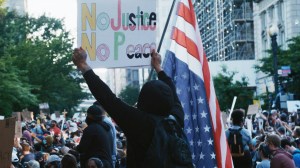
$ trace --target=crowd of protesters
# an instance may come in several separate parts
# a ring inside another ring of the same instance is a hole
[[[84,130],[87,129],[88,125],[85,121],[80,121],[76,119],[72,119],[58,122],[50,119],[50,115],[42,118],[37,116],[36,120],[22,122],[22,138],[15,138],[12,156],[12,167],[19,168],[76,168],[80,167],[80,150],[78,150]],[[118,126],[113,123],[113,125],[116,131],[116,137],[114,140],[116,145],[114,146],[116,152],[113,167],[118,168],[125,167],[126,151],[126,139],[123,132],[119,128]],[[105,167],[102,160],[96,157],[92,157],[87,159],[86,167],[91,168],[98,168]]]
[[[137,107],[132,107],[120,101],[103,82],[99,77],[95,75],[85,61],[86,57],[85,51],[81,48],[74,50],[73,57],[74,63],[82,73],[90,89],[97,101],[87,111],[87,116],[85,122],[80,121],[68,120],[64,122],[57,122],[48,118],[38,118],[33,121],[23,123],[22,130],[23,136],[19,139],[15,139],[12,156],[12,162],[14,167],[45,168],[69,168],[86,167],[90,168],[113,167],[135,167],[142,167],[144,158],[150,146],[155,126],[153,115],[160,116],[174,115],[174,117],[183,127],[183,112],[177,96],[172,97],[175,89],[171,81],[162,70],[160,66],[160,55],[153,50],[151,63],[158,75],[159,80],[146,83],[143,87],[139,96]],[[230,138],[232,130],[237,130],[241,132],[241,136],[242,152],[238,155],[232,155],[234,167],[265,168],[287,168],[300,167],[300,112],[291,112],[274,110],[266,111],[261,111],[254,115],[245,115],[244,110],[234,110],[231,116],[232,122],[226,132],[227,139]],[[101,106],[103,106],[116,122],[119,124],[120,128],[105,114]],[[97,144],[96,141],[103,144]],[[124,132],[127,137],[125,139]]]
[[[261,111],[256,114],[245,116],[244,110],[234,110],[231,117],[231,124],[226,132],[227,139],[229,139],[229,135],[231,128],[236,130],[241,129],[244,148],[243,156],[233,156],[233,160],[235,167],[264,168],[287,168],[300,167],[300,149],[299,151],[300,143],[300,111],[296,112],[288,112],[285,110],[276,110],[275,109],[268,111]],[[252,124],[246,124],[248,120]],[[250,129],[246,127],[251,127]]]

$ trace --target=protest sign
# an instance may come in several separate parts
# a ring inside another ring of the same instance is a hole
[[[110,1],[104,0],[78,0],[78,26],[77,24],[78,32],[78,46],[80,46],[87,51],[87,63],[93,68],[107,68],[150,65],[150,54],[151,50],[156,48],[156,25],[158,25],[156,10],[156,1],[150,0],[131,0],[127,1],[117,0]]]
[[[17,121],[21,121],[21,112],[12,112],[12,117],[15,117]]]
[[[11,165],[12,150],[14,141],[15,129],[16,118],[8,118],[4,120],[0,120],[0,163],[1,167],[5,168],[9,168]]]
[[[288,112],[298,112],[296,111],[300,110],[300,101],[299,100],[295,100],[293,101],[287,101],[287,106]]]
[[[22,137],[22,122],[20,121],[16,121],[15,130],[15,137],[20,138]]]
[[[248,106],[247,115],[252,115],[257,113],[259,109],[259,105],[257,104],[252,104],[254,105],[250,105]]]
[[[224,127],[227,128],[227,120],[228,114],[225,112],[220,113],[222,114],[222,119]]]
[[[54,120],[58,123],[62,121],[63,119],[64,121],[64,115],[60,115],[58,111],[58,115],[57,115],[56,111],[54,114],[53,112],[50,116],[51,120]]]
[[[60,118],[60,112],[59,111],[55,111],[55,116],[56,118]]]
[[[31,117],[31,112],[30,112],[26,109],[24,109],[21,113],[22,117],[24,121],[31,121],[32,120]]]

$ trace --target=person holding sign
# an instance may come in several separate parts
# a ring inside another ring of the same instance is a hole
[[[160,56],[154,49],[151,54],[151,64],[157,73],[159,80],[154,80],[146,83],[142,88],[137,103],[137,107],[133,107],[120,100],[101,79],[97,76],[86,62],[87,54],[82,48],[76,48],[73,53],[73,62],[82,73],[92,93],[96,99],[124,132],[127,139],[127,167],[134,168],[140,168],[150,166],[145,164],[145,161],[150,148],[151,143],[154,136],[154,132],[157,124],[155,119],[158,117],[168,117],[170,114],[174,116],[182,128],[184,115],[180,102],[177,96],[175,87],[170,78],[165,73],[160,66],[161,60]],[[166,160],[153,160],[153,162],[157,163],[159,168]],[[172,154],[162,150],[160,152],[165,152],[169,155]]]

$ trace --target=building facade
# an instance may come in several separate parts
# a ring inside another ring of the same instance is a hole
[[[4,6],[17,11],[20,14],[26,14],[28,11],[28,7],[27,0],[5,0],[4,5]]]
[[[206,54],[208,61],[246,60],[255,60],[254,50],[253,7],[253,2],[246,0],[197,0],[194,2],[195,10],[198,19],[198,23],[202,39],[203,44]]]
[[[287,49],[287,40],[293,37],[300,35],[300,0],[255,0],[254,7],[254,20],[255,54],[258,59],[265,57],[269,54],[264,51],[271,49],[271,39],[268,33],[269,29],[272,25],[276,25],[279,30],[277,34],[277,42],[279,46],[283,49]],[[265,74],[261,73],[258,73],[256,78],[257,92],[259,94],[266,92],[267,89],[272,92],[274,91],[274,84],[273,77],[269,77]]]

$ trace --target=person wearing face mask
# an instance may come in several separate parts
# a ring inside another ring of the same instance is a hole
[[[276,134],[270,134],[266,136],[265,143],[266,144],[271,155],[271,164],[270,162],[271,168],[295,168],[295,163],[294,163],[292,155],[283,149],[281,147],[281,141],[280,137]]]
[[[50,135],[48,135],[41,141],[42,151],[50,153],[52,151],[53,147],[53,137]]]
[[[88,108],[87,112],[87,116],[85,122],[86,122],[88,126],[84,130],[79,145],[77,146],[77,150],[80,154],[80,163],[82,168],[83,168],[87,167],[87,163],[89,158],[93,157],[95,158],[99,158],[103,163],[106,168],[112,168],[113,166],[112,160],[113,142],[113,138],[110,129],[111,129],[109,125],[105,122],[103,121],[105,112],[101,107],[96,105],[93,105]]]

